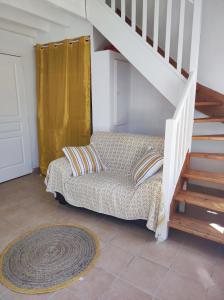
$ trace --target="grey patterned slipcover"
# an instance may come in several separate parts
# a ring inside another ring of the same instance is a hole
[[[162,201],[162,170],[147,180],[139,187],[135,188],[130,174],[133,166],[138,159],[151,147],[157,152],[163,154],[164,138],[160,137],[138,135],[118,133],[98,132],[92,135],[91,140],[103,163],[106,167],[106,171],[86,175],[78,177],[73,177],[72,172],[68,160],[64,157],[51,162],[48,168],[47,176],[45,181],[48,192],[59,192],[64,196],[67,202],[74,206],[83,207],[97,212],[114,216],[122,219],[131,220],[140,219],[147,220],[147,227],[151,230],[156,231],[159,224],[163,218],[163,213],[164,209]]]

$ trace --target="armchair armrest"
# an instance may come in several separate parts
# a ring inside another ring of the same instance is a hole
[[[46,179],[45,177],[46,190],[53,193],[57,192],[63,195],[64,195],[64,184],[69,180],[72,178],[72,170],[68,161],[65,157],[62,157],[51,162],[48,167],[47,174]]]

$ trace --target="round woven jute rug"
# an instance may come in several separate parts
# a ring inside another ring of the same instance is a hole
[[[94,234],[86,228],[78,225],[46,225],[38,228],[25,234],[9,244],[3,251],[0,256],[0,282],[8,288],[16,292],[27,294],[36,294],[52,292],[65,287],[84,275],[94,264],[99,252],[98,240]]]

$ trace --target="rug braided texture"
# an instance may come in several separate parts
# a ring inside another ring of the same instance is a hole
[[[11,244],[2,254],[1,263],[1,280],[4,285],[5,282],[26,294],[26,290],[33,290],[46,292],[48,290],[58,286],[63,287],[63,284],[80,275],[93,261],[97,253],[97,241],[89,231],[79,226],[67,225],[56,225],[37,229]]]

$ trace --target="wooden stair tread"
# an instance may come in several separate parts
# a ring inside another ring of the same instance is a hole
[[[199,135],[191,137],[194,139],[192,140],[207,140],[220,141],[224,141],[224,135]]]
[[[195,101],[195,105],[196,107],[200,107],[215,106],[221,106],[222,104],[220,102],[216,101],[197,101],[196,103]]]
[[[180,214],[176,213],[177,214],[174,214],[169,222],[169,226],[176,229],[192,234],[198,236],[220,243],[224,244],[224,225],[216,224],[200,220],[193,218],[188,217],[185,215]]]
[[[195,152],[191,152],[190,155],[190,157],[197,158],[203,158],[217,160],[224,160],[224,154],[218,153],[207,153]]]
[[[209,182],[220,184],[224,184],[224,173],[209,172],[205,171],[195,170],[187,169],[182,175],[182,177],[192,179]]]
[[[224,212],[224,198],[214,196],[201,193],[194,192],[190,191],[179,191],[175,197],[175,200],[178,201],[188,203],[192,205],[198,206],[201,207],[220,212]]]
[[[197,123],[202,123],[217,122],[224,122],[224,117],[211,117],[209,118],[198,118],[194,119],[194,122]]]

